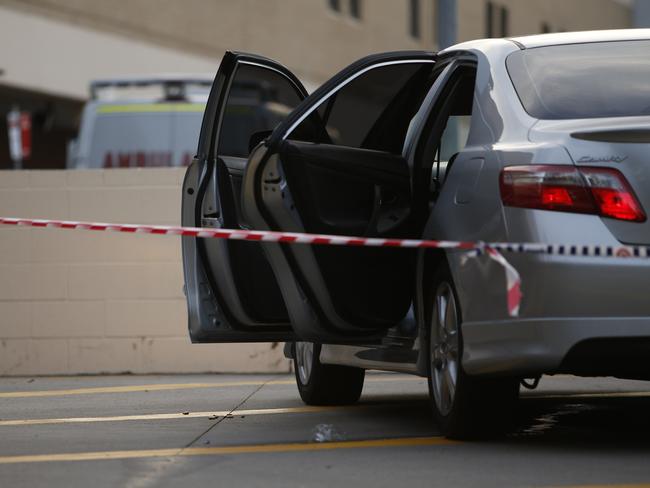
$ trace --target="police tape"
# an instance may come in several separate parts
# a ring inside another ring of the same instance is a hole
[[[552,255],[621,258],[650,258],[650,246],[569,245],[561,244],[488,242],[381,238],[252,230],[154,225],[120,224],[38,219],[31,219],[0,217],[0,225],[7,225],[46,228],[103,231],[160,235],[171,235],[259,242],[273,242],[277,243],[363,247],[408,248],[456,250],[464,251],[477,255],[485,254],[505,269],[508,313],[513,317],[518,316],[522,296],[520,275],[501,253],[540,253]]]

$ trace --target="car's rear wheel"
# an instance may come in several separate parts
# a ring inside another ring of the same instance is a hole
[[[296,381],[301,398],[307,405],[345,405],[357,402],[362,392],[365,374],[365,369],[335,365],[327,365],[320,362],[321,345],[309,342],[295,342],[294,347],[294,366]]]
[[[428,375],[429,391],[436,420],[444,435],[451,438],[471,438],[502,433],[507,429],[518,398],[518,380],[514,378],[486,378],[469,376],[463,370],[461,362],[463,348],[462,323],[462,316],[452,278],[446,266],[442,266],[434,275],[427,294],[429,298],[428,335]]]

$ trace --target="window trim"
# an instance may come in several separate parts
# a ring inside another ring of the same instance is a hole
[[[246,65],[254,66],[269,70],[281,75],[287,79],[296,89],[300,90],[300,87],[296,84],[294,80],[288,77],[286,73],[272,66],[263,64],[258,62],[241,60],[243,61],[239,61],[239,64]]]

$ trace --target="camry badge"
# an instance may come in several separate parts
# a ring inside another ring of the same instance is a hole
[[[579,159],[577,163],[607,163],[611,162],[616,163],[621,163],[627,160],[629,156],[617,156],[614,155],[606,157],[598,157],[584,156]]]

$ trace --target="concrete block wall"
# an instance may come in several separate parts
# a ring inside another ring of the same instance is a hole
[[[186,307],[182,291],[180,237],[81,231],[0,227],[0,375],[48,375],[109,373],[288,372],[289,364],[282,354],[282,344],[191,345],[187,333]],[[180,220],[180,190],[184,168],[142,169],[29,171],[0,171],[0,216],[112,222],[178,225]]]

